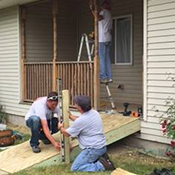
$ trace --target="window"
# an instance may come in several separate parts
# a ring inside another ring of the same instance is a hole
[[[120,65],[132,65],[132,15],[127,15],[129,16],[124,16],[115,18],[114,21],[114,26],[115,32],[114,30],[115,39],[114,43],[115,45],[114,49],[115,55],[115,64]]]

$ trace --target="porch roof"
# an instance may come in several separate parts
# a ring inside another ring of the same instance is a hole
[[[13,6],[18,5],[20,5],[32,2],[39,1],[37,0],[0,0],[0,9],[2,9]]]

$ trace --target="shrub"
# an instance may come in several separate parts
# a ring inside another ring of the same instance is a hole
[[[7,115],[4,111],[3,107],[4,106],[0,105],[0,123],[6,123]]]
[[[162,127],[163,133],[166,136],[171,139],[170,143],[171,149],[167,148],[166,152],[164,153],[172,159],[175,160],[175,100],[173,99],[171,99],[166,102],[167,110],[164,115],[161,116],[160,122]]]

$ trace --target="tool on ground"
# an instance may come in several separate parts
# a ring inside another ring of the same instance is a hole
[[[139,117],[139,116],[138,112],[134,111],[132,111],[131,116],[134,117]]]
[[[94,40],[89,40],[87,34],[83,33],[85,34],[82,34],[80,45],[79,50],[77,61],[79,62],[81,58],[83,46],[83,45],[85,41],[87,53],[89,61],[92,61],[92,57],[94,52]],[[90,50],[90,43],[92,45]]]
[[[123,114],[125,116],[130,116],[131,112],[132,111],[128,111],[129,103],[125,102],[124,104],[123,102],[124,109],[125,107]]]
[[[61,107],[62,103],[62,92],[61,94],[62,90],[62,81],[59,77],[57,80],[58,94],[58,100],[60,109],[61,113],[60,111],[59,118],[59,122],[62,123],[63,122],[63,118],[62,109],[61,111],[62,106]],[[65,148],[64,150],[65,146],[64,140],[64,136],[60,131],[60,139],[61,153],[61,158],[62,162],[65,162]]]
[[[141,116],[142,116],[142,107],[138,107],[138,115]]]

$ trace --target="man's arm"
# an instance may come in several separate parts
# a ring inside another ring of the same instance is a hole
[[[59,149],[60,147],[59,143],[56,142],[50,133],[47,122],[47,120],[41,120],[42,130],[43,128],[44,133],[46,136],[54,146],[56,149]]]
[[[64,124],[59,122],[58,124],[58,128],[62,134],[66,136],[67,137],[71,136],[69,135],[71,134],[68,134],[66,130],[63,126],[63,125]]]
[[[104,17],[98,13],[98,17],[97,15],[98,19],[98,21],[100,21],[104,19]],[[91,10],[93,11],[91,11],[94,17],[95,17],[95,11]]]
[[[70,111],[68,111],[69,115],[69,118],[73,121],[75,121],[78,117],[77,116],[73,116]]]

